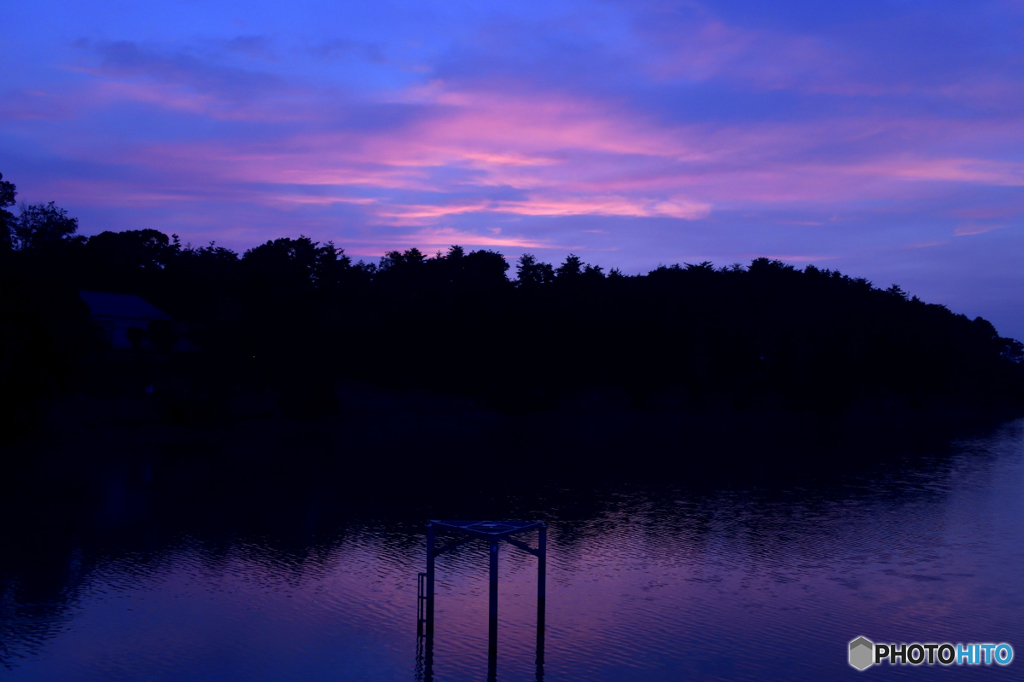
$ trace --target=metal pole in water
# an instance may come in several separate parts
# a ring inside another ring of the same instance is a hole
[[[433,678],[432,662],[433,656],[435,576],[435,529],[432,523],[427,523],[427,559],[426,582],[426,606],[425,610],[426,626],[426,632],[424,670],[424,682],[430,682]]]
[[[539,614],[543,615],[543,608],[546,597],[546,556],[547,534],[547,526],[544,525],[538,528],[538,602]]]
[[[426,598],[426,629],[428,637],[433,633],[434,619],[435,573],[435,530],[432,523],[427,523],[427,537]]]
[[[490,562],[489,627],[488,668],[488,680],[496,680],[497,636],[498,610],[498,542],[491,540],[490,545]]]
[[[545,523],[538,528],[538,583],[536,664],[536,676],[537,682],[543,682],[544,672],[545,617],[546,587],[546,561],[547,527]]]

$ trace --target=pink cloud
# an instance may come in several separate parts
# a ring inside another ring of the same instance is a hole
[[[444,228],[424,228],[408,233],[389,236],[385,238],[373,239],[346,238],[346,246],[351,245],[350,252],[355,255],[381,256],[391,248],[417,247],[426,249],[443,248],[456,244],[470,247],[532,249],[563,249],[567,247],[541,240],[519,236],[489,236],[470,231],[446,227]]]
[[[800,255],[766,255],[767,258],[786,262],[803,263],[810,263],[824,261],[835,260],[839,258],[839,256],[822,256],[818,255],[814,256]],[[757,257],[757,255],[751,255],[750,258]]]
[[[711,211],[710,204],[691,201],[681,197],[674,197],[664,200],[610,196],[597,196],[582,198],[569,197],[553,198],[534,198],[520,202],[498,202],[495,206],[497,210],[525,215],[561,216],[574,215],[589,215],[647,217],[668,217],[689,220],[695,220],[707,217]]]
[[[272,144],[188,143],[112,151],[123,163],[201,175],[219,183],[246,182],[268,185],[262,191],[296,199],[294,188],[282,193],[274,185],[433,192],[441,195],[429,205],[392,198],[379,201],[381,218],[419,221],[472,212],[503,212],[522,215],[604,215],[693,219],[706,217],[714,204],[842,201],[873,197],[909,197],[935,192],[924,184],[953,182],[1013,186],[1024,184],[1024,165],[984,158],[917,156],[905,149],[893,156],[881,151],[868,160],[835,159],[827,163],[813,155],[814,147],[835,138],[850,144],[886,129],[891,133],[941,127],[945,133],[970,141],[980,134],[970,122],[953,126],[946,122],[845,120],[798,126],[788,124],[708,128],[695,126],[661,127],[629,119],[629,112],[580,102],[550,107],[540,100],[535,117],[495,112],[505,108],[503,99],[466,98],[474,107],[437,120],[430,119],[394,130],[360,134],[341,132],[287,136]],[[467,189],[486,194],[489,187],[526,190],[529,199],[481,198],[454,204],[439,197]],[[356,203],[351,198],[328,199],[320,196],[306,200],[313,203]],[[463,170],[462,176],[441,175],[444,169]],[[907,182],[922,184],[917,190],[907,187]]]
[[[899,160],[868,167],[865,172],[913,180],[976,183],[999,186],[1024,186],[1024,164],[973,158],[938,158],[940,159]]]
[[[275,125],[271,139],[223,137],[215,141],[145,144],[117,141],[103,151],[108,162],[149,169],[166,180],[158,187],[137,185],[126,179],[111,192],[79,192],[86,203],[154,204],[219,198],[268,206],[352,206],[370,223],[404,227],[444,226],[452,218],[473,214],[525,216],[601,216],[701,220],[720,209],[774,206],[804,206],[883,199],[909,199],[940,196],[949,183],[1013,186],[1024,185],[1024,164],[987,157],[985,149],[1024,142],[1024,131],[1010,125],[920,117],[863,116],[788,122],[682,124],[653,120],[620,102],[529,88],[491,90],[462,88],[441,80],[407,89],[369,104],[403,104],[421,112],[393,125],[358,129],[332,124],[300,88],[278,93],[270,106],[258,99],[220,97],[215,92],[182,85],[107,77],[97,82],[91,106],[105,107],[122,98],[171,111]],[[708,24],[692,57],[700,63],[699,51],[725,45],[703,68],[714,70],[776,38]],[[818,45],[800,42],[787,48],[793,61],[821,57]],[[346,111],[360,112],[359,105],[348,103]],[[84,158],[96,149],[77,150]]]
[[[649,71],[655,79],[681,79],[698,82],[723,81],[761,90],[788,89],[805,93],[878,98],[895,95],[926,94],[975,105],[996,106],[1021,99],[1024,87],[1020,82],[989,73],[964,78],[962,73],[949,74],[943,79],[902,77],[874,52],[865,54],[862,48],[811,34],[781,30],[753,29],[729,24],[711,15],[704,7],[698,17],[680,21],[674,18],[648,25],[642,33],[651,45],[661,48],[654,57],[648,57]]]
[[[37,90],[30,91],[8,91],[0,95],[0,120],[13,121],[40,121],[64,119],[72,118],[76,114],[75,108],[67,99],[59,95]]]
[[[337,204],[348,204],[365,206],[377,203],[377,199],[369,198],[324,196],[304,195],[289,195],[275,194],[269,197],[270,202],[286,205],[290,204],[303,205],[308,205],[329,206]]]
[[[654,74],[663,78],[682,78],[695,81],[703,81],[722,78],[744,81],[761,89],[777,89],[790,87],[809,81],[812,89],[832,89],[837,84],[850,85],[849,78],[839,76],[849,68],[849,57],[811,37],[760,30],[742,29],[714,19],[688,24],[671,24],[655,31],[668,49],[663,59],[656,61],[653,67]]]
[[[947,245],[950,242],[946,241],[931,241],[925,242],[912,244],[902,247],[909,250],[918,249],[923,249]]]
[[[691,220],[707,217],[711,210],[710,204],[694,203],[678,196],[667,200],[637,199],[618,196],[568,197],[546,197],[538,196],[519,201],[503,201],[481,200],[461,203],[441,204],[419,204],[415,205],[399,204],[380,205],[374,211],[374,215],[389,225],[416,225],[429,224],[440,218],[471,213],[504,213],[528,216],[573,216],[580,215],[646,217],[667,217]]]
[[[970,220],[979,220],[1005,218],[1013,217],[1021,213],[1021,208],[1010,206],[981,206],[951,210],[950,214],[959,218]]]
[[[967,223],[957,227],[954,231],[954,236],[967,236],[984,234],[995,230],[1004,229],[1006,225],[983,224],[973,223]]]

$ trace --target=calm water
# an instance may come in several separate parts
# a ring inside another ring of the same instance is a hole
[[[547,519],[550,525],[545,646],[542,670],[536,660],[536,559],[506,546],[501,550],[499,680],[733,680],[862,678],[1024,679],[1024,422],[1017,422],[943,452],[885,465],[850,465],[848,473],[797,486],[604,484],[583,490],[557,489],[497,501],[510,516]],[[0,606],[0,680],[415,680],[422,670],[416,627],[416,578],[424,563],[424,510],[367,505],[325,517],[319,506],[254,530],[231,514],[205,510],[179,529],[150,504],[132,502],[133,489],[162,474],[148,471],[107,480],[99,511],[64,533],[67,543],[53,549],[40,540],[39,557],[8,563]],[[434,671],[436,680],[483,680],[487,674],[487,553],[485,544],[468,544],[439,559]],[[847,642],[860,634],[876,641],[1005,641],[1014,645],[1019,659],[1006,668],[882,667],[859,674],[845,663]],[[32,524],[32,519],[7,518],[5,524]]]

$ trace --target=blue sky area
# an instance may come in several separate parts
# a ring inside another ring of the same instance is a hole
[[[1024,1],[957,2],[901,0],[738,2],[217,2],[79,3],[39,0],[6,8],[0,43],[0,170],[27,203],[54,200],[79,218],[83,233],[152,227],[200,244],[213,240],[241,251],[277,235],[330,239],[357,258],[374,259],[390,248],[442,249],[453,243],[560,262],[570,250],[589,261],[635,274],[665,263],[711,260],[720,266],[763,256],[842,270],[993,321],[1001,333],[1024,339]]]

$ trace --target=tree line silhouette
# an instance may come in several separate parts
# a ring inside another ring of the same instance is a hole
[[[105,232],[87,238],[77,234],[77,221],[52,203],[24,206],[14,215],[15,186],[0,177],[0,375],[9,419],[22,419],[63,391],[80,390],[114,361],[101,345],[78,290],[137,294],[183,323],[176,331],[166,330],[151,361],[171,364],[175,378],[166,391],[200,401],[211,412],[242,390],[268,390],[300,414],[330,409],[339,380],[348,380],[462,396],[505,411],[533,410],[597,400],[640,409],[775,409],[834,413],[863,406],[984,409],[1024,402],[1024,349],[1019,341],[999,336],[993,325],[908,296],[896,285],[884,290],[865,280],[809,265],[802,269],[766,258],[720,268],[708,263],[663,266],[635,277],[586,263],[572,253],[557,267],[525,254],[512,267],[499,252],[456,247],[428,256],[416,248],[390,251],[377,263],[354,262],[341,248],[304,237],[274,239],[240,254],[212,243],[197,247],[152,229]],[[184,334],[197,353],[170,353],[176,335]]]

